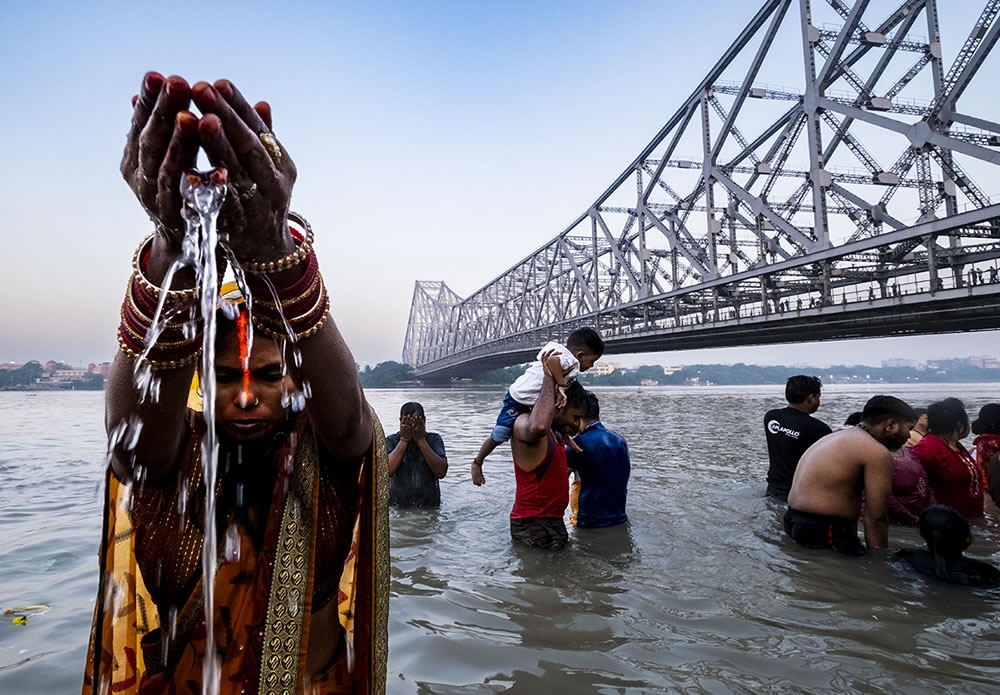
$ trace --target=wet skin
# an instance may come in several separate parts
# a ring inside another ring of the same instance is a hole
[[[240,362],[239,345],[235,335],[230,336],[216,354],[216,411],[218,427],[233,440],[241,443],[266,439],[283,423],[289,411],[282,404],[282,391],[289,392],[295,388],[290,377],[282,375],[280,351],[274,341],[258,333],[255,337],[253,348],[249,358],[249,392],[244,392],[243,371]]]

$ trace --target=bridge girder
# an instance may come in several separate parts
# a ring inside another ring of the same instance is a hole
[[[443,283],[416,283],[402,358],[420,374],[442,374],[491,362],[512,363],[547,339],[561,337],[577,325],[593,325],[609,338],[701,325],[705,335],[720,335],[718,322],[760,317],[777,326],[777,316],[804,301],[815,308],[851,305],[851,321],[863,321],[861,304],[897,292],[923,296],[905,304],[938,301],[944,278],[954,291],[977,287],[977,295],[993,296],[988,282],[1000,259],[1000,211],[973,178],[996,175],[1000,159],[1000,124],[962,110],[958,99],[993,83],[973,80],[1000,37],[1000,0],[987,1],[954,59],[945,71],[936,0],[905,0],[883,18],[865,1],[768,0],[657,135],[584,213],[558,235],[466,299],[460,298]],[[764,79],[769,70],[786,79],[787,59],[772,59],[779,38],[795,28],[801,38],[802,81],[799,88],[777,87]],[[914,27],[923,25],[928,36],[915,36]],[[823,13],[841,23],[834,30]],[[798,340],[813,339],[803,330]]]

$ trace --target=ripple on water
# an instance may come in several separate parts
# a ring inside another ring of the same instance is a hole
[[[490,430],[505,390],[499,389],[372,390],[367,394],[389,432],[395,431],[399,405],[411,399],[424,403],[430,430],[442,434],[451,470],[442,483],[442,509],[433,511],[392,511],[389,693],[780,693],[990,693],[1000,675],[1000,593],[965,591],[910,574],[905,566],[873,556],[857,559],[807,551],[790,544],[781,531],[783,507],[763,498],[766,458],[760,420],[765,410],[781,402],[780,388],[597,389],[606,424],[628,438],[634,464],[629,496],[629,528],[574,533],[565,552],[532,552],[511,547],[508,520],[514,484],[509,445],[497,449],[486,465],[487,486],[478,489],[469,482],[468,464]],[[14,434],[0,458],[0,573],[0,608],[42,602],[52,607],[22,627],[0,621],[0,693],[49,693],[78,691],[96,587],[104,449],[101,394],[40,394],[36,399],[0,392],[0,431]],[[827,387],[819,417],[838,423],[874,393],[861,387]],[[919,405],[959,392],[972,410],[995,398],[999,387],[973,385],[956,391],[903,388],[903,397]],[[1000,532],[995,521],[976,532],[971,554],[1000,563]],[[892,529],[893,547],[920,546],[914,529]]]

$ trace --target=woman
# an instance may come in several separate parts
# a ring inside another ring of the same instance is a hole
[[[960,442],[970,431],[968,416],[962,402],[956,398],[948,398],[931,404],[928,408],[928,434],[912,449],[927,473],[937,503],[953,507],[967,519],[978,519],[984,515],[984,492],[981,473],[974,459]]]
[[[905,446],[911,448],[917,445],[927,434],[927,410],[924,408],[915,408],[918,419],[914,426],[911,430],[911,434],[909,439]]]
[[[977,463],[982,473],[985,484],[995,503],[1000,504],[1000,469],[1000,435],[1000,404],[993,403],[986,405],[981,408],[977,419],[971,425],[972,432],[978,435],[974,441],[976,451]]]
[[[287,211],[296,174],[291,158],[272,133],[270,107],[263,101],[252,108],[228,80],[189,86],[183,78],[147,73],[137,97],[121,169],[124,177],[154,222],[155,231],[135,253],[118,331],[120,348],[107,384],[106,421],[110,435],[99,587],[83,692],[152,695],[186,692],[209,679],[219,683],[219,695],[281,691],[312,694],[384,692],[388,593],[387,475],[383,432],[363,396],[352,355],[334,323],[308,225]],[[219,321],[214,346],[214,434],[189,407],[189,393],[203,343],[201,320],[190,322],[191,310],[203,304],[191,273],[178,273],[169,292],[163,286],[168,267],[183,254],[180,184],[202,147],[216,168],[209,181],[228,190],[218,222],[236,261],[242,266],[252,302],[211,290]],[[214,630],[207,630],[201,554],[207,532],[205,508],[210,508],[213,488],[218,552],[207,560],[213,571]],[[200,450],[211,442],[217,436],[219,478],[203,480]],[[149,368],[159,385],[147,399],[133,376]],[[161,335],[150,330],[161,297],[169,319]],[[200,119],[187,109],[192,98],[204,115]]]

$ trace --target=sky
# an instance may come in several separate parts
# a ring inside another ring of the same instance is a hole
[[[756,2],[736,1],[383,2],[98,3],[5,1],[0,7],[0,62],[5,80],[0,122],[4,151],[0,175],[0,361],[61,360],[79,365],[112,359],[120,306],[135,245],[150,231],[150,224],[117,170],[131,114],[130,101],[147,69],[183,76],[191,82],[229,77],[251,101],[266,99],[272,104],[275,132],[295,161],[299,175],[291,205],[314,225],[319,262],[332,298],[334,316],[359,364],[400,359],[414,280],[443,280],[463,297],[469,295],[559,233],[592,203],[655,134],[756,11]],[[956,335],[691,351],[613,357],[618,364],[720,362],[775,364],[877,363],[886,357],[932,358],[999,353],[996,332]],[[963,0],[965,15],[978,13],[979,1]]]

